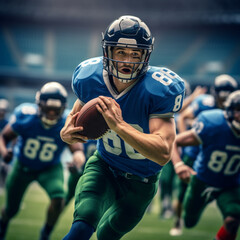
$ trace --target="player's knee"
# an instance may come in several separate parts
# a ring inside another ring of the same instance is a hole
[[[232,233],[236,233],[238,230],[240,223],[240,219],[232,216],[229,216],[224,219],[224,223],[226,227],[227,230]]]

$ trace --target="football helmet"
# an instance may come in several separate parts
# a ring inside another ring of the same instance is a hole
[[[123,83],[127,83],[135,79],[142,77],[146,72],[148,68],[150,55],[153,49],[154,38],[153,38],[149,29],[146,24],[137,17],[131,16],[125,15],[127,16],[122,16],[110,24],[102,35],[103,61],[104,69],[109,73],[107,74],[112,75],[117,78]],[[143,50],[142,58],[140,62],[128,62],[129,64],[133,64],[132,71],[128,74],[124,74],[118,71],[118,62],[124,63],[113,59],[112,55],[113,47],[119,46],[125,48],[135,48]]]
[[[230,93],[238,89],[238,84],[236,80],[232,77],[231,76],[226,74],[223,74],[218,76],[215,79],[213,92],[214,98],[215,96],[217,106],[222,109],[224,108],[224,103]]]
[[[58,121],[62,116],[63,112],[66,107],[67,101],[67,92],[65,88],[60,84],[57,82],[49,82],[42,87],[41,90],[36,93],[36,103],[38,104],[39,108],[39,116],[41,120],[45,125],[50,127],[56,124]]]
[[[240,132],[240,90],[239,90],[232,92],[228,97],[224,104],[225,109],[226,113],[226,117],[228,121],[229,121],[233,128]],[[235,116],[237,112],[238,116]]]

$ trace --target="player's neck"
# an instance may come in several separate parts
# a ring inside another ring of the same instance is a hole
[[[136,81],[136,79],[131,81],[132,82],[127,83],[123,83],[118,80],[118,79],[113,76],[113,80],[112,83],[117,91],[119,93],[120,93],[130,86],[131,85]]]

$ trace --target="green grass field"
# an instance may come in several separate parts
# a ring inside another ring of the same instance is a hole
[[[212,240],[215,234],[222,224],[221,216],[218,210],[213,203],[207,208],[199,223],[195,228],[188,230],[189,229],[184,229],[183,235],[179,237],[171,237],[168,233],[173,223],[173,219],[165,220],[160,219],[158,215],[159,209],[159,201],[157,195],[153,201],[152,213],[146,213],[144,217],[137,227],[125,236],[123,240],[177,240]],[[26,194],[22,205],[22,209],[16,217],[10,223],[6,240],[38,240],[40,230],[44,222],[48,199],[43,190],[36,184],[32,184]],[[51,240],[61,240],[69,230],[72,222],[73,206],[73,201],[65,210],[62,214],[55,229],[51,236]],[[0,204],[3,205],[4,197],[4,193],[0,197]],[[96,240],[95,233],[91,239],[92,240]]]

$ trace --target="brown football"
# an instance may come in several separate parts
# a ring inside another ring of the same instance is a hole
[[[97,110],[96,106],[98,102],[98,98],[94,98],[86,103],[79,112],[75,122],[75,126],[82,126],[84,129],[80,133],[81,135],[86,136],[90,139],[94,139],[95,140],[101,138],[109,129],[109,128],[106,122],[101,113]]]

